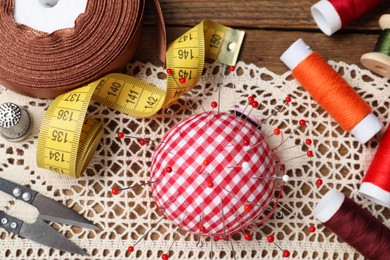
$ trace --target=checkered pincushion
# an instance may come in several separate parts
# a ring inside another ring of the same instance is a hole
[[[153,160],[151,170],[152,192],[157,205],[164,216],[182,229],[199,234],[216,237],[224,236],[240,231],[260,218],[273,196],[275,185],[275,158],[263,134],[256,127],[245,120],[232,114],[211,112],[207,112],[186,118],[167,132],[157,148]]]

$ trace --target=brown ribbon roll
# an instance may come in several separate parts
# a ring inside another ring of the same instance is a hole
[[[41,32],[24,25],[16,23],[13,17],[14,5],[14,0],[2,0],[0,5],[0,28],[2,36],[0,40],[0,82],[6,87],[16,92],[34,97],[45,98],[53,98],[72,89],[97,79],[110,72],[117,71],[125,66],[134,53],[140,37],[145,4],[145,0],[89,0],[85,12],[76,19],[74,28],[63,29],[50,33]],[[154,0],[158,16],[157,23],[159,31],[159,51],[160,57],[164,62],[166,47],[166,40],[164,23],[158,0]]]

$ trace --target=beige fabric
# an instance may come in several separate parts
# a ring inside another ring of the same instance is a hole
[[[280,76],[262,68],[240,62],[237,73],[231,73],[218,63],[207,64],[205,74],[192,94],[187,95],[188,100],[200,113],[203,109],[197,104],[198,100],[205,109],[209,110],[211,102],[217,99],[216,84],[221,82],[221,110],[228,110],[238,103],[243,109],[248,95],[255,95],[260,104],[260,108],[250,114],[264,120],[276,105],[281,105],[288,94],[293,98],[292,104],[276,116],[274,126],[281,125],[285,130],[285,138],[292,131],[292,136],[280,150],[281,160],[286,162],[287,173],[292,179],[286,186],[285,193],[277,210],[285,213],[282,219],[273,218],[264,226],[252,233],[255,239],[249,242],[244,240],[242,234],[235,235],[232,242],[226,241],[215,242],[202,238],[199,244],[196,235],[179,232],[172,247],[173,254],[169,259],[234,259],[233,246],[236,259],[282,259],[282,253],[276,246],[267,242],[264,234],[273,233],[279,246],[292,252],[292,257],[298,259],[364,259],[355,250],[337,239],[335,235],[321,226],[312,216],[312,209],[326,191],[334,187],[350,196],[368,209],[390,226],[390,210],[364,200],[358,193],[359,183],[368,167],[378,143],[376,138],[365,145],[360,145],[350,134],[345,132],[322,110],[287,72]],[[35,156],[39,126],[44,112],[50,101],[22,96],[1,88],[0,103],[12,101],[27,108],[34,120],[32,135],[22,142],[12,143],[0,139],[0,176],[30,187],[73,208],[101,227],[102,231],[98,232],[62,225],[54,226],[93,256],[87,259],[136,259],[161,259],[160,255],[168,250],[178,229],[164,219],[136,248],[136,252],[129,253],[125,250],[142,236],[160,217],[153,201],[149,187],[137,188],[112,197],[111,189],[114,185],[129,186],[148,181],[149,175],[148,171],[153,155],[153,144],[141,148],[134,139],[118,140],[117,131],[129,132],[132,136],[159,139],[171,127],[192,112],[184,97],[171,106],[174,116],[165,110],[151,118],[136,119],[111,110],[96,103],[91,103],[89,116],[102,121],[105,126],[105,133],[100,146],[83,176],[77,179],[52,173],[36,167]],[[354,65],[330,62],[356,89],[374,109],[374,113],[388,125],[389,119],[390,90],[388,81]],[[68,254],[47,248],[0,230],[0,259],[63,259],[76,258]],[[128,72],[164,89],[165,84],[163,68],[148,64],[135,63],[128,65]],[[0,192],[0,209],[28,221],[33,221],[37,214],[35,209],[17,202]],[[295,144],[303,144],[306,138],[314,139],[311,149],[316,153],[313,158],[302,157],[288,162],[288,159],[304,153],[307,149],[305,145],[281,151]],[[303,131],[295,129],[300,118],[308,120],[308,125]],[[318,232],[309,234],[308,225],[318,224]],[[316,188],[315,181],[319,177],[325,181],[321,188]],[[281,141],[272,139],[273,145]],[[272,121],[267,120],[266,125]]]

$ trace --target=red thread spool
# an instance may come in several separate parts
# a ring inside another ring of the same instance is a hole
[[[299,39],[289,47],[283,54],[280,59],[292,70],[292,74],[312,96],[340,125],[346,131],[350,131],[358,140],[362,144],[366,142],[382,129],[383,125],[375,116],[371,111],[370,107],[355,91],[327,62],[320,54],[313,52],[310,48],[302,39]]]
[[[385,206],[390,208],[390,165],[389,161],[390,153],[390,131],[388,128],[382,139],[375,155],[368,170],[364,179],[363,180],[359,190],[364,196],[373,201],[377,203]]]
[[[386,260],[390,259],[390,248],[389,244],[390,238],[390,229],[384,225],[367,211],[360,207],[360,206],[340,192],[334,189],[332,189],[324,196],[314,210],[314,216],[324,224],[324,226],[328,228],[338,235],[342,240],[349,244],[361,253],[365,257],[369,259],[382,260]]]
[[[311,7],[311,12],[314,19],[318,26],[325,34],[329,36],[352,22],[365,14],[375,7],[383,2],[385,0],[334,0],[324,1],[324,0],[317,3]]]

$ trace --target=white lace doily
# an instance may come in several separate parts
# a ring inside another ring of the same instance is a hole
[[[172,116],[164,110],[150,118],[139,119],[124,115],[93,102],[89,109],[89,116],[104,122],[105,133],[100,145],[84,175],[79,180],[37,168],[35,158],[39,126],[45,110],[52,101],[25,97],[4,89],[0,90],[0,103],[13,102],[28,109],[33,118],[32,135],[22,142],[13,143],[0,139],[0,176],[30,187],[74,209],[99,226],[103,231],[97,232],[72,226],[54,224],[54,227],[92,255],[87,259],[160,259],[161,254],[167,251],[175,238],[170,259],[253,259],[282,259],[282,253],[274,244],[266,242],[266,234],[274,234],[278,245],[291,252],[291,258],[302,259],[364,259],[353,248],[339,240],[332,232],[324,228],[312,217],[312,210],[324,193],[331,188],[337,188],[368,209],[386,225],[390,226],[390,210],[363,199],[358,193],[359,185],[378,146],[378,139],[374,139],[364,145],[359,144],[349,132],[344,132],[293,78],[289,72],[279,76],[266,69],[239,62],[235,73],[231,73],[218,63],[206,64],[205,72],[193,94],[179,100],[171,106]],[[270,115],[275,107],[282,104],[286,96],[292,96],[292,103],[276,116],[274,126],[282,127],[286,137],[293,130],[292,138],[286,142],[285,147],[298,144],[295,148],[281,151],[281,159],[286,161],[287,173],[292,179],[286,186],[284,195],[278,208],[283,214],[282,218],[273,217],[268,223],[252,233],[254,240],[245,241],[242,234],[235,235],[231,241],[212,241],[202,238],[200,243],[196,235],[183,232],[174,236],[178,229],[164,218],[136,247],[135,253],[127,253],[127,248],[143,236],[160,218],[148,186],[122,192],[115,196],[110,193],[113,186],[125,187],[149,181],[149,169],[154,149],[153,144],[141,147],[135,139],[117,139],[117,132],[122,131],[136,137],[158,139],[181,119],[191,114],[191,105],[202,111],[198,101],[208,111],[211,102],[217,99],[216,83],[221,83],[221,110],[226,111],[233,108],[234,104],[244,107],[248,96],[253,94],[260,103],[260,108],[250,114],[262,120]],[[375,115],[387,125],[389,121],[390,86],[388,81],[354,65],[330,62],[372,107]],[[76,257],[69,254],[41,246],[33,242],[0,230],[0,259],[67,259]],[[129,73],[160,87],[165,88],[165,72],[163,68],[148,64],[135,63],[128,66]],[[33,221],[37,214],[36,210],[0,193],[0,209],[27,221]],[[314,158],[303,157],[289,161],[288,159],[304,153],[307,149],[305,145],[299,145],[307,138],[313,139]],[[306,119],[308,124],[304,130],[294,131],[300,118]],[[318,228],[315,233],[310,233],[308,227],[314,223]],[[315,184],[317,178],[323,179],[324,185],[318,188]]]

